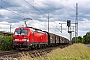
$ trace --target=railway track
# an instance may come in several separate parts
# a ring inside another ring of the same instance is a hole
[[[62,45],[54,47],[48,47],[50,48],[46,47],[48,48],[34,50],[28,51],[24,51],[20,52],[21,54],[28,55],[29,54],[32,58],[37,57],[48,55],[46,54],[49,53],[53,50],[59,48],[63,49],[64,48],[68,46],[69,46],[69,44],[67,45]],[[20,56],[20,55],[19,54],[19,56]]]
[[[15,51],[8,51],[0,52],[0,56],[8,55],[17,53],[16,49]]]
[[[18,55],[18,51],[3,51],[5,52],[0,52],[0,60],[17,60]]]
[[[34,50],[26,51],[10,51],[0,52],[0,60],[1,60],[5,59],[3,60],[8,59],[10,60],[10,58],[14,58],[12,60],[16,59],[19,60],[17,58],[22,56],[22,54],[26,55],[29,54],[32,58],[45,55],[55,49],[59,48],[63,48],[69,45],[62,45],[60,46],[52,47],[41,49]]]

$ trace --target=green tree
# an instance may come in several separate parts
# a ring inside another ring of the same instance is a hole
[[[79,39],[77,41],[75,37],[73,37],[71,42],[74,43],[83,43],[82,38],[81,36],[76,37]]]
[[[71,41],[73,43],[77,42],[75,41],[75,37],[73,37]]]
[[[83,36],[83,38],[80,36],[78,36],[78,38],[77,42],[79,43],[90,44],[90,32],[87,32],[86,35]],[[76,42],[75,37],[73,37],[71,42],[74,43]]]
[[[12,50],[13,38],[12,36],[6,36],[2,35],[1,37],[0,35],[0,50],[5,51]]]
[[[78,43],[83,43],[83,40],[81,39],[83,39],[80,35],[78,38]]]
[[[90,32],[87,32],[86,35],[83,36],[83,41],[85,44],[89,44],[90,42]]]

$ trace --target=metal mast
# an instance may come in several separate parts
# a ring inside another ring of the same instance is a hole
[[[77,41],[78,39],[78,3],[76,3],[76,15],[75,26],[75,42],[79,42]]]
[[[12,28],[10,24],[10,34],[11,32],[11,28]]]
[[[49,32],[49,13],[48,15],[48,34]]]

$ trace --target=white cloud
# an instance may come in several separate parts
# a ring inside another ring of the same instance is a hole
[[[83,36],[84,34],[90,30],[89,25],[90,27],[90,16],[89,18],[90,14],[90,0],[33,0],[35,1],[31,0],[15,0],[14,2],[10,0],[2,0],[4,1],[14,6],[14,7],[11,6],[3,2],[3,3],[7,5],[3,6],[5,5],[1,6],[4,7],[8,9],[9,10],[6,10],[3,8],[0,9],[0,23],[8,24],[12,24],[12,33],[16,27],[20,27],[20,26],[24,25],[23,19],[26,18],[31,18],[34,20],[32,21],[27,21],[27,24],[30,26],[44,30],[48,31],[47,30],[47,28],[48,22],[47,24],[48,19],[47,19],[48,17],[46,12],[49,12],[50,22],[50,32],[55,33],[59,35],[63,35],[64,36],[69,37],[69,34],[67,32],[67,26],[65,25],[63,25],[63,33],[60,33],[59,28],[60,30],[59,23],[58,25],[59,21],[61,23],[67,23],[65,22],[69,19],[72,20],[73,23],[75,21],[76,7],[76,3],[78,3],[78,7],[79,19],[78,18],[79,22],[79,35]],[[1,30],[9,31],[9,26],[7,25],[0,25]],[[29,4],[28,4],[24,1],[27,1]],[[58,29],[55,27],[58,26]],[[29,5],[30,3],[32,5]],[[45,11],[42,10],[44,9]],[[41,14],[42,13],[44,14]],[[11,22],[13,23],[10,23]]]
[[[84,17],[83,21],[79,21],[79,35],[83,36],[84,34],[85,36],[86,32],[90,31],[90,27],[89,29],[90,24],[90,20],[89,20],[85,18]]]
[[[11,12],[3,9],[1,9],[0,12],[1,15],[9,15],[10,13]]]

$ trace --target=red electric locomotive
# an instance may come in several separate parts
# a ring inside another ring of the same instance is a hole
[[[69,40],[63,37],[50,33],[46,32],[47,31],[43,31],[41,30],[36,28],[30,27],[27,26],[26,21],[25,23],[26,27],[22,27],[16,28],[14,34],[13,39],[14,37],[13,44],[13,48],[16,49],[17,48],[22,49],[22,48],[26,49],[35,48],[39,48],[49,46],[54,46],[62,44],[68,44],[69,42]]]
[[[21,28],[16,28],[14,34],[13,39],[14,37],[13,43],[13,47],[16,48],[35,48],[39,47],[43,46],[41,47],[48,45],[48,34],[45,32],[39,29],[38,29],[31,27],[19,27]]]

